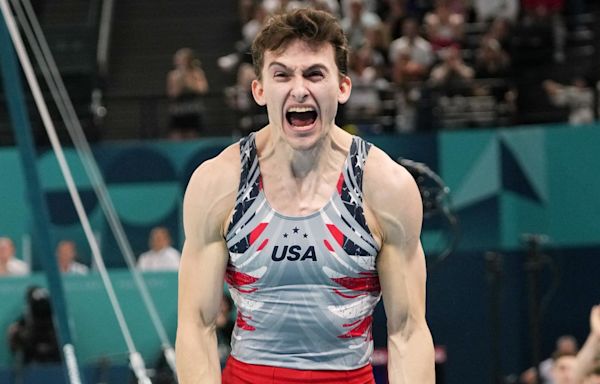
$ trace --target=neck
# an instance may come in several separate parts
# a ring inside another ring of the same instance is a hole
[[[293,178],[299,181],[306,178],[312,174],[318,174],[328,169],[329,166],[336,163],[338,149],[343,150],[343,146],[338,143],[339,140],[334,137],[337,128],[333,128],[330,133],[323,137],[311,148],[302,150],[292,148],[281,136],[271,134],[267,141],[268,143],[265,149],[261,155],[262,159],[266,160],[270,158],[282,169],[288,170]]]
[[[272,207],[277,211],[285,214],[298,216],[314,212],[322,208],[331,197],[351,143],[351,136],[338,128],[334,128],[313,147],[306,150],[294,150],[281,138],[274,138],[268,129],[262,130],[262,136],[258,136],[257,141],[263,185],[266,197]]]
[[[301,151],[293,150],[285,155],[284,159],[285,159],[292,174],[296,179],[303,179],[311,173],[323,169],[324,165],[328,163],[328,160],[331,155],[331,151],[327,149],[331,147],[331,140],[328,136],[327,140],[324,140],[318,143],[318,145],[308,150]]]

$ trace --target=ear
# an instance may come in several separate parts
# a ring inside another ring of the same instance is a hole
[[[349,76],[345,75],[342,75],[339,85],[338,101],[340,104],[344,104],[349,98],[351,93],[352,86],[352,82]]]
[[[252,81],[251,89],[252,87],[252,94],[255,101],[258,105],[262,106],[266,105],[266,101],[264,98],[264,89],[260,80],[255,80]]]

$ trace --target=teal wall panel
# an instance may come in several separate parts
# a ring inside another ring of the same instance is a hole
[[[548,131],[548,161],[550,190],[549,221],[550,233],[555,242],[562,244],[598,244],[600,239],[600,176],[600,127],[593,126],[585,128],[555,129]]]
[[[20,242],[22,235],[30,232],[30,206],[26,204],[25,185],[20,159],[15,149],[0,149],[0,235],[7,235]]]
[[[84,365],[96,363],[101,359],[107,359],[113,364],[125,364],[128,360],[128,351],[101,279],[97,272],[86,276],[64,276],[65,293],[73,326],[73,342],[80,361]],[[125,270],[112,270],[110,277],[137,349],[141,353],[148,365],[154,365],[161,353],[159,339],[137,289],[129,272]],[[172,272],[147,273],[143,275],[151,296],[155,303],[170,340],[174,344],[177,318],[177,274]],[[9,324],[17,319],[24,309],[25,290],[31,285],[46,286],[44,275],[37,274],[26,277],[16,277],[0,279],[0,329],[6,330]],[[0,367],[10,367],[13,363],[13,358],[8,350],[5,332],[0,332]]]

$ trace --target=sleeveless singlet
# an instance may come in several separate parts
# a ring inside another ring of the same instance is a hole
[[[375,261],[379,248],[366,224],[362,204],[362,175],[370,144],[355,136],[334,193],[323,208],[306,216],[297,217],[280,214],[270,207],[263,191],[254,133],[240,141],[241,165],[241,178],[234,212],[226,236],[230,256],[225,278],[238,311],[232,338],[232,356],[245,363],[308,370],[349,370],[362,367],[369,363],[373,348],[371,327],[373,310],[381,296]]]

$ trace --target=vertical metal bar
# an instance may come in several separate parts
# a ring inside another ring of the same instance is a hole
[[[32,209],[34,230],[39,245],[38,249],[41,256],[41,260],[46,274],[55,323],[61,345],[61,349],[64,363],[67,369],[65,373],[71,384],[83,383],[73,347],[62,281],[54,255],[49,229],[50,225],[50,217],[41,186],[37,169],[37,154],[31,133],[31,126],[23,92],[21,77],[11,39],[4,18],[0,18],[0,45],[1,49],[0,60],[3,81],[8,107],[16,142],[18,146],[27,185],[27,197]]]

